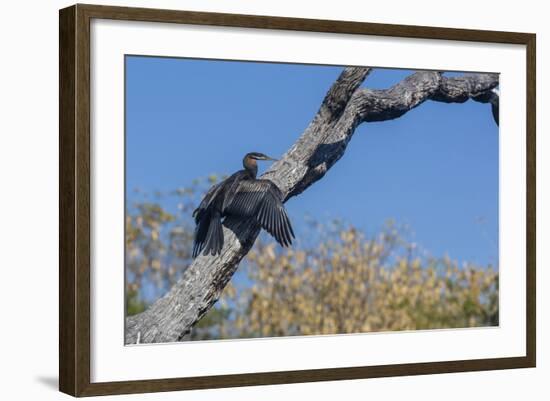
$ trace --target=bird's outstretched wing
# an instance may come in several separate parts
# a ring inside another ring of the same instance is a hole
[[[233,198],[229,204],[224,207],[224,214],[252,217],[283,246],[287,246],[291,245],[294,234],[290,221],[282,202],[283,196],[279,188],[270,180],[243,180],[238,183]]]
[[[199,205],[193,212],[193,217],[195,218],[195,222],[198,224],[202,217],[202,216],[212,203],[215,199],[218,194],[221,190],[224,183],[223,181],[219,183],[212,186],[207,192]]]
[[[221,248],[220,244],[223,244],[223,234],[221,243],[216,242],[219,238],[219,228],[212,223],[213,218],[212,214],[216,211],[210,206],[215,202],[216,198],[223,188],[223,181],[217,184],[212,186],[205,195],[200,204],[193,212],[193,216],[196,224],[194,235],[194,241],[192,253],[192,257],[194,258],[206,247],[207,254],[211,251],[217,251]],[[219,224],[219,222],[215,222],[214,223]],[[212,239],[212,241],[207,240]]]

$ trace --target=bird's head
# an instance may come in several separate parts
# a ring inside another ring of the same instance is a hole
[[[256,152],[250,152],[245,155],[245,159],[260,160],[264,161],[267,160],[273,161],[277,161],[277,159],[270,157],[262,153]]]
[[[264,154],[257,152],[252,152],[246,154],[243,160],[243,165],[247,171],[248,170],[255,177],[257,173],[257,160],[265,161],[267,160],[276,161],[277,159],[272,158]]]

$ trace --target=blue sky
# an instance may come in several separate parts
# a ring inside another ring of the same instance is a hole
[[[412,240],[433,256],[449,255],[454,260],[496,265],[498,261],[498,128],[493,121],[489,105],[469,101],[462,104],[427,102],[396,120],[359,125],[345,154],[323,179],[299,196],[289,200],[286,205],[298,235],[305,232],[305,215],[320,221],[338,218],[354,224],[368,234],[377,233],[388,219],[410,226]],[[275,157],[281,156],[298,137],[315,114],[327,90],[342,71],[343,67],[126,56],[126,180],[128,200],[132,200],[133,189],[138,188],[145,191],[168,191],[189,185],[193,179],[211,174],[229,174],[241,168],[243,155],[250,151],[259,151]],[[362,86],[379,89],[386,88],[410,74],[410,70],[375,69]]]

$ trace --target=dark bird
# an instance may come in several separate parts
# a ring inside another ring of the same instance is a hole
[[[253,152],[245,155],[243,162],[244,169],[237,172],[209,189],[198,207],[193,213],[196,225],[192,257],[196,257],[199,253],[215,255],[220,253],[224,242],[222,226],[222,219],[231,216],[243,219],[253,219],[263,228],[267,231],[283,246],[290,246],[295,235],[283,204],[283,195],[279,188],[270,180],[256,178],[258,169],[256,160],[276,160],[261,153]]]

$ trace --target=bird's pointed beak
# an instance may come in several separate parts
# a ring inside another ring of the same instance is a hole
[[[265,160],[273,161],[277,161],[280,159],[276,159],[268,156],[265,156]]]

